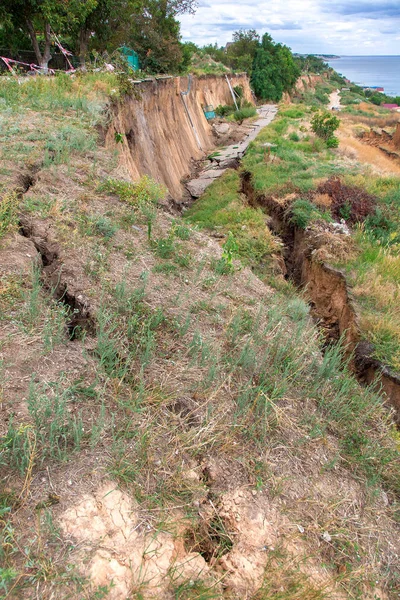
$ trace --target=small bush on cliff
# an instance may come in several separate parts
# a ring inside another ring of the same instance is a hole
[[[254,106],[250,105],[242,108],[234,112],[233,116],[235,120],[236,121],[240,124],[242,123],[244,119],[254,117],[257,113],[256,109]]]
[[[232,105],[218,105],[215,110],[215,111],[218,116],[225,117],[233,113],[234,111],[234,106]]]
[[[328,112],[317,112],[312,119],[311,123],[312,129],[317,136],[325,140],[328,140],[333,137],[334,132],[337,130],[340,124],[340,120],[336,116],[331,114]]]

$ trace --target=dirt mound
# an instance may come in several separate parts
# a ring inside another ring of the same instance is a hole
[[[332,177],[319,185],[317,189],[317,194],[326,194],[332,199],[331,208],[332,214],[337,218],[343,218],[351,223],[361,222],[374,211],[376,204],[376,199],[371,194],[360,188],[353,186],[349,186],[343,183],[339,177]]]

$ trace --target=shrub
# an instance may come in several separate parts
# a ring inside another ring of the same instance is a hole
[[[215,112],[218,116],[224,117],[229,115],[233,113],[235,109],[233,105],[220,105],[216,107]]]
[[[132,183],[127,181],[109,178],[99,186],[99,191],[103,191],[108,193],[117,195],[121,201],[125,202],[132,205],[155,204],[165,195],[165,188],[146,175],[142,177],[139,181]]]
[[[327,139],[327,147],[330,148],[337,148],[339,145],[339,140],[336,136],[332,136]]]
[[[282,111],[279,111],[279,115],[282,116],[295,119],[302,118],[306,112],[302,109],[298,108],[289,108]]]
[[[365,231],[370,237],[384,245],[392,245],[400,242],[400,233],[397,233],[397,225],[386,216],[385,216],[380,208],[376,208],[375,212],[367,217],[365,221]]]
[[[257,113],[256,109],[254,106],[250,105],[251,106],[246,106],[234,112],[233,116],[235,120],[236,121],[240,124],[242,123],[245,118],[249,118],[255,116]]]
[[[317,136],[323,139],[328,140],[333,137],[333,133],[339,127],[340,123],[339,119],[334,115],[327,112],[317,112],[312,119],[311,123],[312,129]]]

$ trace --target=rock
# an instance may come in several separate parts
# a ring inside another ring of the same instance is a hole
[[[325,531],[322,535],[322,539],[327,542],[330,542],[332,538],[331,537],[329,533]]]
[[[209,185],[211,184],[213,180],[217,178],[224,173],[224,169],[216,169],[207,171],[201,174],[198,178],[186,183],[186,187],[193,198],[197,198],[201,196]]]
[[[214,123],[213,126],[213,128],[216,134],[222,136],[222,135],[226,135],[230,130],[230,125],[227,123]]]

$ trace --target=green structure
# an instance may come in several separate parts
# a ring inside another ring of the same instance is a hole
[[[128,63],[129,67],[136,71],[140,69],[139,62],[139,58],[137,53],[132,49],[128,47],[124,46],[123,46],[119,48],[119,51],[123,54],[126,59]]]
[[[208,120],[214,119],[216,116],[214,109],[212,105],[208,105],[208,106],[203,107],[203,111],[206,118]]]

